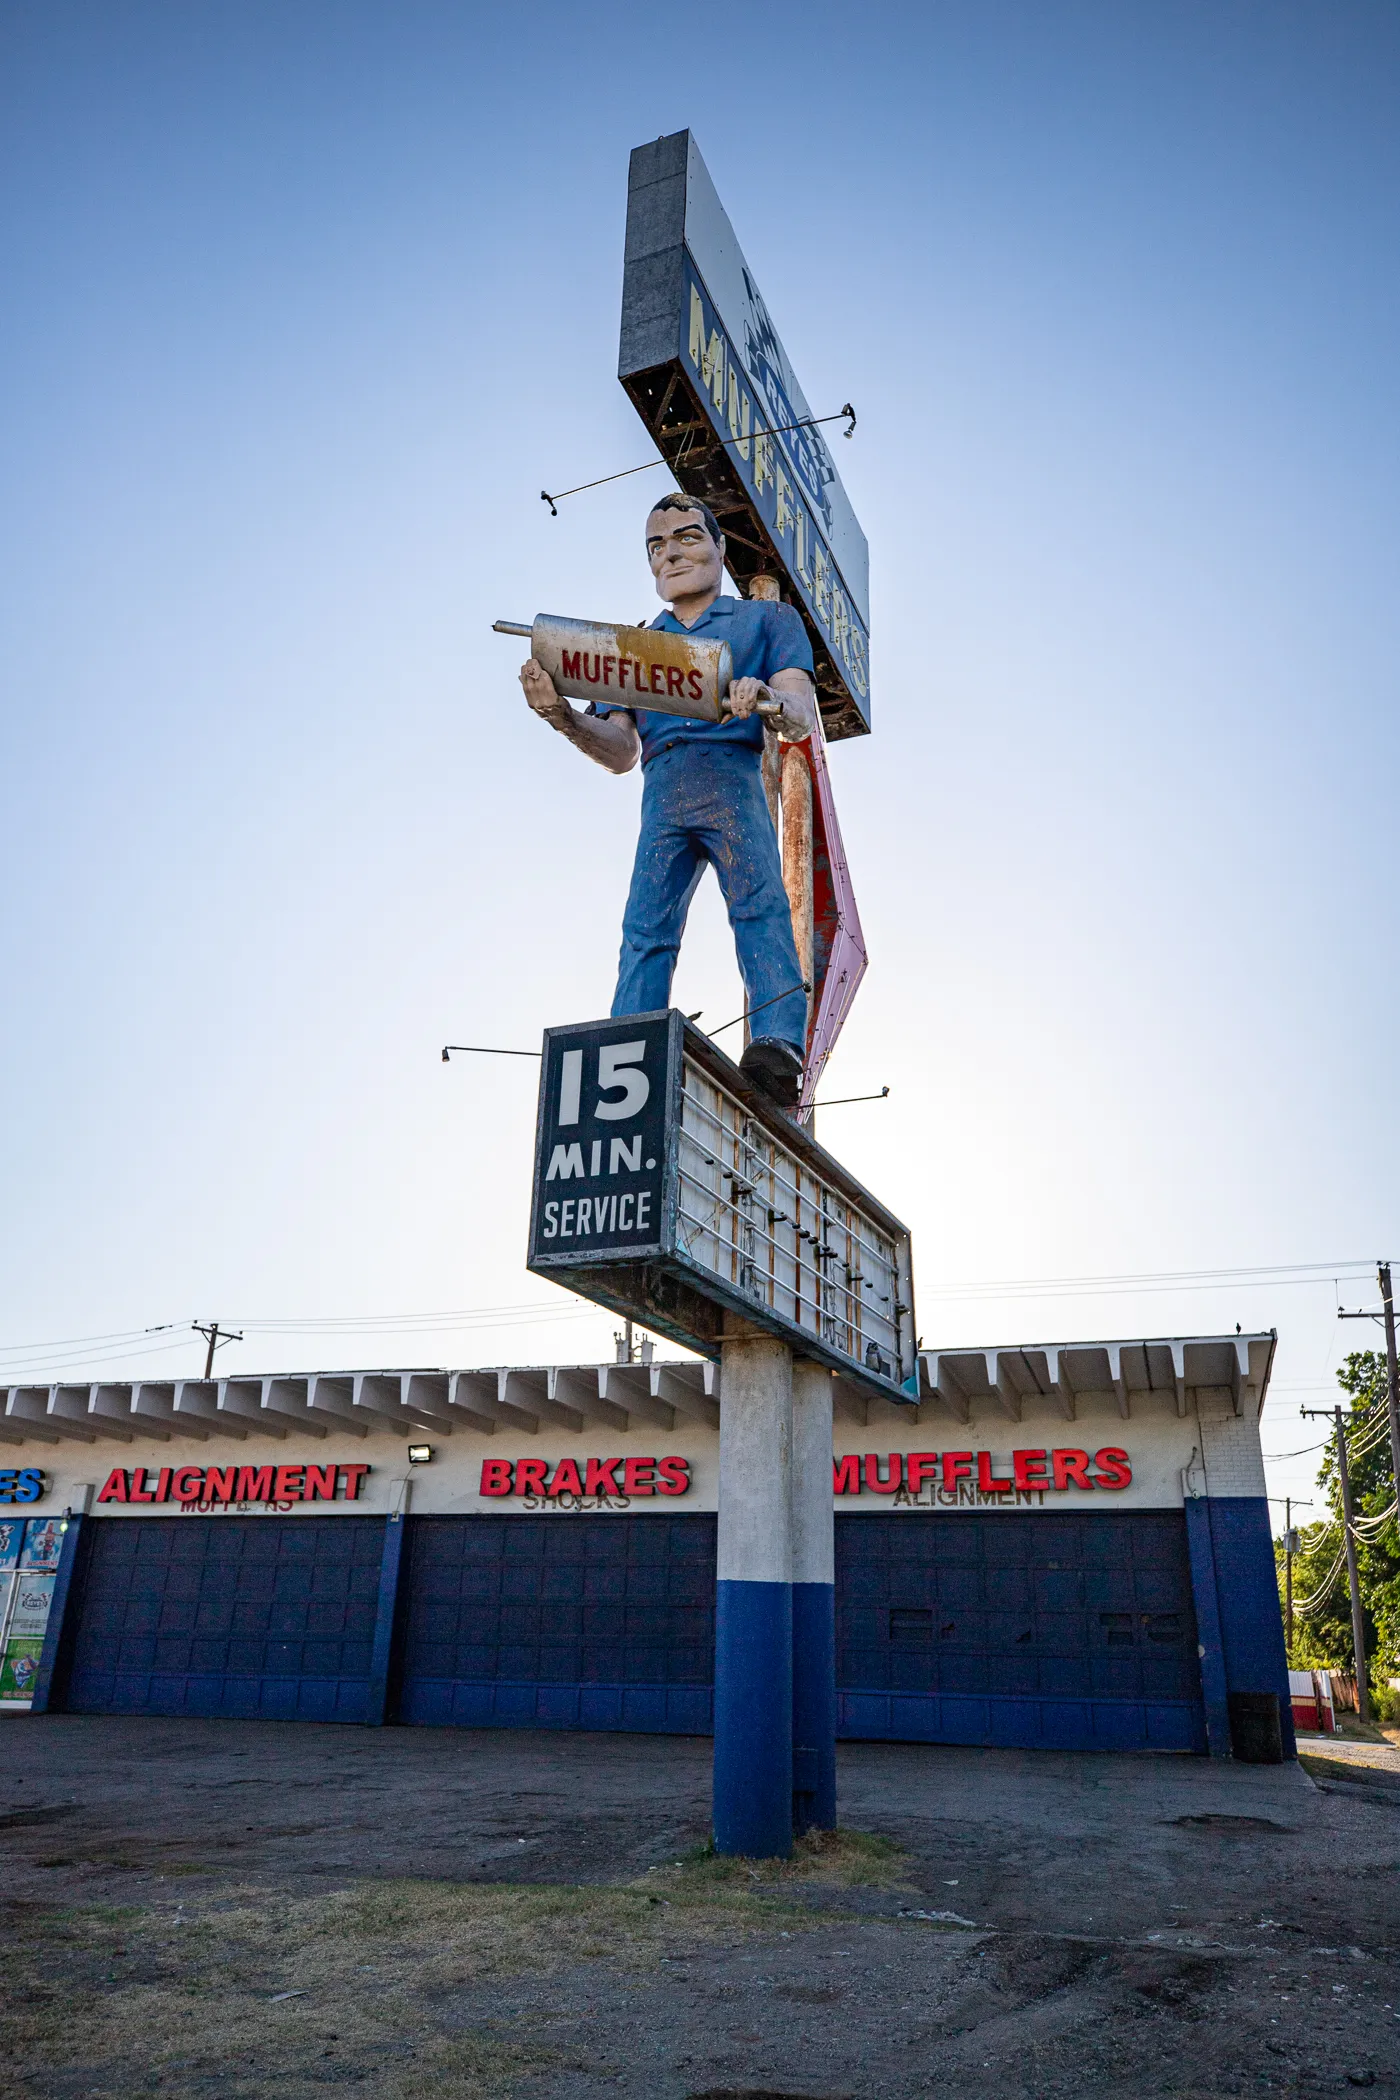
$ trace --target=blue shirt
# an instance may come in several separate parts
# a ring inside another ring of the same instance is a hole
[[[791,606],[767,600],[742,600],[720,595],[691,627],[685,627],[668,608],[649,624],[651,629],[729,642],[735,679],[753,677],[766,683],[781,669],[799,669],[814,677],[814,663],[809,639],[800,614]],[[746,720],[728,718],[718,723],[639,708],[620,708],[590,703],[590,712],[602,717],[618,711],[632,715],[640,737],[643,766],[663,748],[678,744],[762,749],[764,733],[763,719],[755,714]]]

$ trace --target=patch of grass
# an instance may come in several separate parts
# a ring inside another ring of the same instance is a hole
[[[316,1929],[335,1938],[392,1944],[395,1959],[408,1958],[422,1977],[443,1977],[456,1984],[509,1974],[543,1974],[564,1964],[601,1957],[624,1958],[631,1967],[651,1967],[680,1932],[691,1944],[733,1939],[735,1932],[772,1930],[776,1923],[813,1925],[812,1916],[793,1906],[775,1884],[752,1881],[747,1874],[715,1875],[682,1867],[652,1874],[627,1887],[408,1882],[360,1885],[322,1912]]]
[[[510,2012],[488,2012],[464,2028],[464,1996],[512,1978],[545,1976],[600,1959],[634,1972],[658,1968],[663,1956],[788,1928],[818,1930],[822,1920],[787,1903],[779,1886],[680,1869],[673,1887],[553,1886],[427,1882],[365,1882],[305,1897],[244,1887],[174,1891],[154,1905],[70,1908],[17,1918],[0,1979],[0,2092],[37,2100],[78,2091],[116,2100],[144,2090],[217,2095],[219,2100],[306,2100],[348,2077],[377,2100],[475,2100],[527,2091],[531,2077],[561,2059]]]
[[[1339,1749],[1330,1747],[1326,1753],[1300,1752],[1298,1761],[1314,1779],[1339,1780],[1375,1785],[1393,1793],[1400,1788],[1400,1767],[1374,1763],[1354,1756],[1349,1757],[1344,1747]]]
[[[795,1892],[800,1885],[904,1887],[909,1858],[894,1841],[874,1833],[842,1829],[834,1831],[811,1831],[796,1841],[790,1859],[753,1859],[718,1855],[711,1844],[692,1849],[676,1864],[648,1875],[645,1882],[634,1884],[685,1897],[742,1889],[776,1893]]]

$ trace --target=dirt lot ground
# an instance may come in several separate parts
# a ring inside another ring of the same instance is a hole
[[[30,2100],[120,2100],[146,2092],[293,2100],[343,2086],[379,2100],[509,2094],[532,2100],[591,2100],[603,2091],[674,2100],[704,2096],[1113,2096],[1400,2092],[1400,1751],[1351,1744],[1310,1746],[1307,1768],[871,1745],[842,1747],[840,1812],[850,1835],[773,1870],[706,1857],[709,1743],[702,1740],[51,1717],[7,1720],[0,1735],[0,1841],[4,1862],[0,2092]]]

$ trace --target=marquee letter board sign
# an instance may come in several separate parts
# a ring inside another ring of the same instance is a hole
[[[528,1256],[528,1269],[712,1357],[725,1333],[756,1327],[896,1400],[917,1398],[917,1359],[909,1232],[801,1129],[746,1083],[737,1066],[676,1010],[545,1031]]]
[[[810,631],[824,725],[829,740],[865,733],[870,728],[868,550],[823,431],[818,428],[691,134],[686,130],[633,150],[629,171],[619,377],[682,490],[709,503],[726,535],[728,568],[744,588],[762,570],[779,575]]]

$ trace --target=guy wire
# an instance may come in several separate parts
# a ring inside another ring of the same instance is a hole
[[[849,417],[849,426],[843,434],[851,438],[856,426],[856,413],[849,403],[836,413],[820,418],[805,418],[785,426],[755,428],[743,436],[725,439],[714,433],[718,442],[725,447],[747,444],[752,437],[779,435]],[[662,465],[672,464],[662,455],[651,461],[553,494],[541,490],[541,500],[550,505],[552,516],[557,516],[556,502],[565,498]],[[676,464],[684,464],[691,448],[688,432]]]

